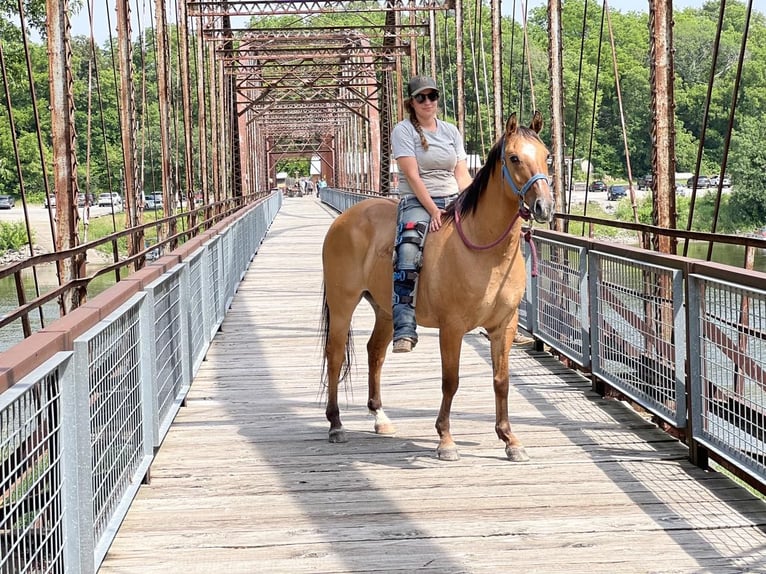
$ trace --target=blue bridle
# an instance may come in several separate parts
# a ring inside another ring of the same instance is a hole
[[[502,163],[502,169],[503,175],[513,191],[522,198],[522,205],[526,193],[532,185],[539,180],[545,179],[547,183],[547,175],[542,173],[533,174],[522,187],[521,189],[518,189],[511,176],[506,164],[506,157],[504,152],[505,144],[504,140],[501,147]]]

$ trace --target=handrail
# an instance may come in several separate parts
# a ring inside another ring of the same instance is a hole
[[[51,263],[58,264],[67,259],[74,259],[90,250],[109,243],[114,245],[113,253],[117,253],[116,243],[119,239],[137,234],[143,235],[145,230],[179,221],[195,222],[195,224],[186,226],[183,230],[146,247],[133,255],[121,259],[118,253],[111,264],[101,267],[93,273],[80,277],[74,277],[43,294],[29,301],[24,300],[24,289],[17,289],[18,307],[8,312],[0,318],[0,330],[20,319],[25,322],[24,336],[28,337],[32,332],[28,325],[27,317],[47,303],[58,299],[65,314],[71,310],[64,309],[63,298],[70,292],[84,291],[87,297],[87,289],[93,279],[114,271],[116,283],[124,278],[120,272],[123,269],[136,271],[144,267],[148,255],[158,250],[162,251],[167,246],[185,242],[241,210],[268,196],[269,192],[261,192],[250,196],[226,199],[213,204],[200,206],[194,209],[113,233],[103,237],[66,250],[32,256],[22,261],[10,264],[0,269],[0,280],[13,275],[20,286],[22,282],[22,271]],[[197,220],[199,214],[212,214],[205,219]],[[85,302],[84,297],[74,301],[78,306]],[[74,266],[75,273],[80,271]]]

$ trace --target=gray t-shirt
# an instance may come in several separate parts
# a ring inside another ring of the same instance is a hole
[[[437,128],[435,132],[423,130],[429,146],[428,150],[423,149],[419,134],[408,118],[397,124],[392,131],[391,143],[394,160],[403,157],[415,157],[418,165],[419,174],[431,196],[436,197],[448,196],[460,192],[454,174],[456,163],[467,158],[461,134],[454,125],[437,119]],[[402,173],[399,184],[400,196],[415,195]]]

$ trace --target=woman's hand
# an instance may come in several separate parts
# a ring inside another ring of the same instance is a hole
[[[435,214],[431,216],[429,228],[431,232],[438,231],[441,227],[442,223],[441,219],[443,210],[439,209]]]

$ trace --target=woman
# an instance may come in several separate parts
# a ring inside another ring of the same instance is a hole
[[[415,287],[421,264],[421,253],[427,231],[434,232],[440,230],[443,210],[472,180],[467,167],[463,138],[455,126],[437,118],[439,93],[435,80],[425,76],[415,76],[408,82],[408,97],[404,103],[409,117],[394,126],[391,138],[392,151],[401,175],[399,187],[400,194],[394,260],[394,282],[393,305],[394,338],[393,353],[410,352],[417,342],[415,311]]]

